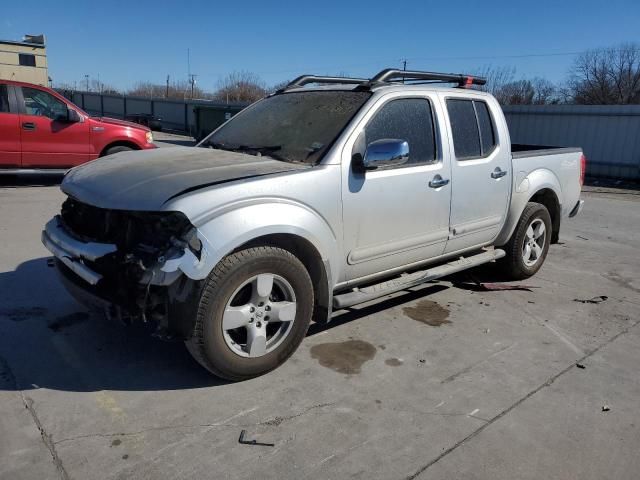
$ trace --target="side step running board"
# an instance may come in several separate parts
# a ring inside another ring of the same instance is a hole
[[[459,259],[425,270],[419,271],[377,284],[334,296],[333,299],[333,309],[338,309],[345,308],[372,300],[405,289],[467,269],[481,265],[501,258],[505,256],[505,251],[500,249],[493,249],[468,257],[460,257]]]

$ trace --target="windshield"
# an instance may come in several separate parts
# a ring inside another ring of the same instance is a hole
[[[278,94],[256,103],[232,119],[202,142],[200,146],[265,155],[278,159],[292,162],[317,163],[350,120],[370,96],[370,92],[338,91],[309,91]]]

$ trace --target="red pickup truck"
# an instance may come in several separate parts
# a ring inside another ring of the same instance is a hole
[[[0,80],[0,173],[45,170],[64,170],[99,157],[126,150],[147,149],[156,148],[149,128],[130,122],[109,118],[92,117],[58,93],[46,87],[20,82]]]

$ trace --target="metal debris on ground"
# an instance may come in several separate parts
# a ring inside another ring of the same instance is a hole
[[[602,406],[602,411],[605,412],[610,411],[610,407],[606,404]]]
[[[463,282],[461,283],[454,283],[455,287],[467,290],[478,291],[512,291],[516,290],[521,291],[527,291],[532,292],[532,288],[541,288],[536,286],[517,284],[486,283],[471,283]]]
[[[598,304],[603,302],[607,300],[609,296],[602,295],[598,296],[597,296],[590,299],[574,299],[575,302],[577,302],[585,304]]]
[[[246,430],[242,430],[240,434],[239,440],[238,440],[240,444],[250,445],[254,445],[269,446],[273,447],[276,445],[273,443],[269,443],[259,442],[254,439],[255,440],[249,440],[245,439],[246,434]]]
[[[575,237],[582,239],[582,240],[586,240],[588,241],[589,239],[585,237],[578,235]]]
[[[587,367],[584,364],[578,363],[577,362],[576,367],[581,369],[585,369]]]

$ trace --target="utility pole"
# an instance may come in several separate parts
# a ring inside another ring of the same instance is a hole
[[[165,98],[168,98],[169,92],[169,87],[170,75],[167,75],[166,82],[166,87]]]
[[[85,76],[86,86],[86,90],[88,93],[89,89],[89,75],[87,74],[83,75]]]
[[[407,59],[406,58],[401,60],[403,65],[403,71],[406,71],[407,61]],[[403,84],[405,83],[405,79],[403,76],[402,82]]]
[[[199,75],[193,74],[191,73],[190,64],[190,50],[188,47],[187,51],[188,77],[189,84],[191,85],[191,96],[192,100],[194,97],[194,93],[196,81],[195,78]]]
[[[196,81],[196,77],[199,75],[193,74],[189,74],[189,82],[191,86],[191,97],[193,100],[194,96],[194,92]]]

